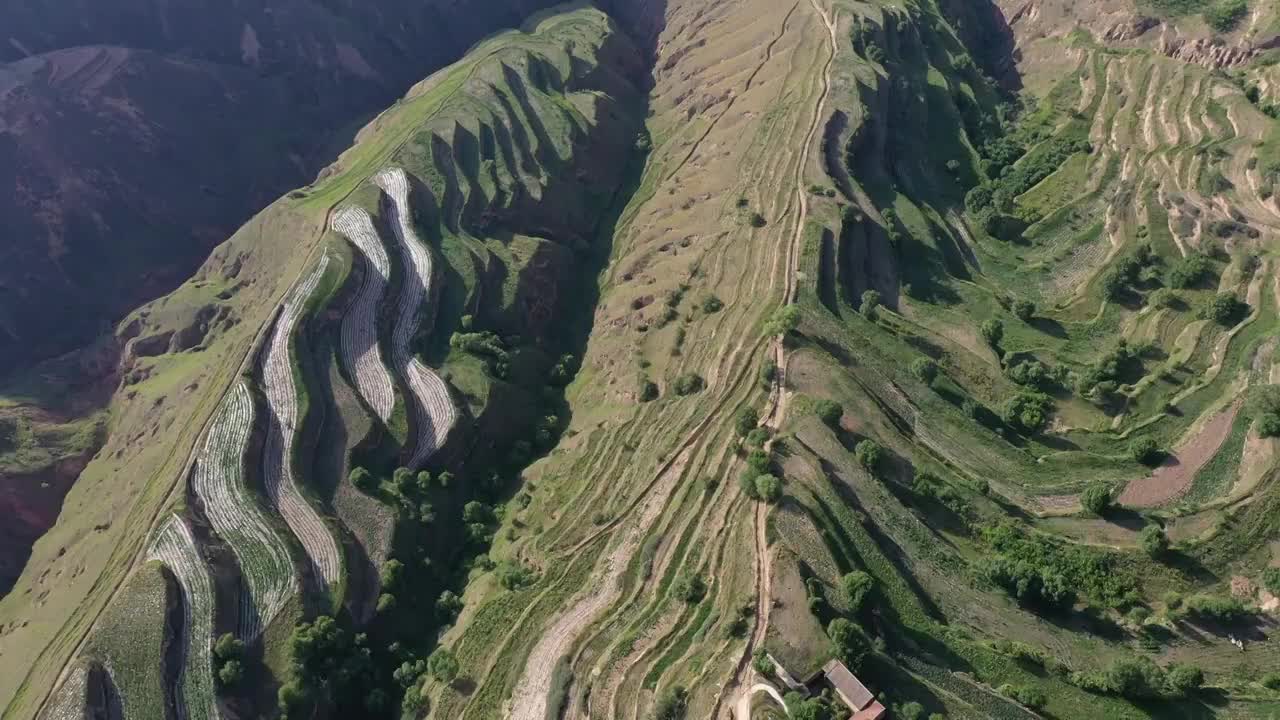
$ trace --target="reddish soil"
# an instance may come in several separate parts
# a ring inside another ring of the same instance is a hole
[[[1149,476],[1130,482],[1119,498],[1119,504],[1131,507],[1152,507],[1167,503],[1181,496],[1190,486],[1197,472],[1214,456],[1230,434],[1233,423],[1243,403],[1238,400],[1229,408],[1212,419],[1198,435],[1173,454]]]

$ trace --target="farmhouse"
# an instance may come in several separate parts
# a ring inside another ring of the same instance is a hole
[[[839,697],[853,712],[851,720],[879,720],[887,713],[885,708],[842,662],[834,659],[825,664],[821,672]]]

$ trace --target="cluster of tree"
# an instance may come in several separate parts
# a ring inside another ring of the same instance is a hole
[[[761,448],[767,442],[769,435],[768,430],[759,424],[759,414],[756,408],[748,406],[742,408],[735,416],[734,423],[735,433],[742,438],[748,447]]]
[[[1204,319],[1211,320],[1222,326],[1231,327],[1243,320],[1248,311],[1249,306],[1238,298],[1234,293],[1226,292],[1217,294],[1202,307],[1199,314]]]
[[[773,465],[772,457],[766,450],[758,448],[750,451],[747,457],[747,466],[739,479],[740,488],[744,494],[751,498],[769,503],[777,502],[782,497],[782,484],[780,479],[772,473]]]
[[[245,648],[244,643],[230,633],[226,633],[218,638],[213,647],[212,658],[214,676],[220,689],[227,690],[234,688],[240,683],[244,676],[244,656]]]
[[[490,372],[499,379],[505,379],[509,376],[511,356],[505,344],[498,336],[491,332],[486,331],[477,333],[454,333],[450,340],[450,347],[486,360],[487,366]]]
[[[1149,244],[1142,244],[1132,253],[1118,259],[1102,277],[1102,290],[1107,299],[1115,300],[1121,298],[1125,292],[1139,285],[1149,285],[1159,281],[1159,268],[1160,256],[1154,252]]]
[[[1183,604],[1184,611],[1189,615],[1200,620],[1229,624],[1237,623],[1251,616],[1250,610],[1236,597],[1205,594],[1198,594],[1187,599]]]
[[[288,647],[295,678],[279,687],[278,700],[280,711],[286,718],[303,717],[308,706],[315,704],[327,704],[345,707],[362,707],[373,715],[389,709],[390,697],[374,683],[374,665],[366,634],[353,634],[331,616],[319,616],[314,621],[297,624],[291,636]]]
[[[1029,606],[1047,609],[1064,609],[1073,606],[1079,594],[1110,608],[1131,604],[1136,597],[1136,586],[1133,577],[1122,569],[1114,553],[1094,548],[1061,542],[1049,536],[1024,532],[1011,520],[980,528],[980,536],[988,549],[989,558],[978,566],[979,572],[1010,595]]]
[[[918,498],[935,501],[945,507],[967,524],[974,516],[973,508],[967,499],[940,478],[926,471],[916,473],[913,479],[911,489],[913,495]]]
[[[1166,669],[1161,667],[1146,656],[1117,659],[1104,669],[1095,671],[1078,671],[1070,674],[1069,682],[1091,692],[1117,695],[1131,700],[1174,699],[1187,697],[1202,687],[1204,682],[1203,672],[1197,667],[1189,665],[1174,665]]]
[[[1141,370],[1141,356],[1149,351],[1146,345],[1131,345],[1121,338],[1114,348],[1104,354],[1077,376],[1075,383],[1076,389],[1082,396],[1099,403],[1111,402],[1119,390],[1120,382],[1125,375],[1135,370]]]
[[[1043,431],[1048,425],[1053,404],[1052,399],[1043,393],[1027,391],[1023,391],[1007,399],[1001,407],[1001,419],[1017,432],[1027,435],[1034,435]]]
[[[783,697],[788,715],[791,720],[836,720],[842,717],[845,710],[842,703],[832,697],[828,691],[816,696],[806,697],[797,692],[791,691]]]
[[[998,164],[993,161],[983,160],[988,169],[990,181],[971,189],[965,197],[966,209],[983,224],[988,233],[1009,240],[1008,233],[1000,231],[1006,216],[1016,214],[1015,199],[1058,169],[1072,154],[1092,152],[1092,147],[1087,139],[1053,138],[1044,142],[1014,165],[1001,165],[996,174],[990,174]],[[1009,150],[1017,148],[1015,143]],[[1032,218],[1018,218],[1025,221]]]
[[[1051,367],[1032,357],[1023,357],[1005,364],[1005,373],[1013,382],[1028,388],[1044,391],[1048,391],[1065,385],[1068,381],[1069,370],[1064,366]]]

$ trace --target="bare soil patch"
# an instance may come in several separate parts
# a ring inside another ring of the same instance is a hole
[[[1120,504],[1132,507],[1152,507],[1167,503],[1182,495],[1190,486],[1196,474],[1217,452],[1230,433],[1234,420],[1242,405],[1238,399],[1231,407],[1220,413],[1206,424],[1199,433],[1176,452],[1170,455],[1163,464],[1147,477],[1130,482],[1118,499]]]

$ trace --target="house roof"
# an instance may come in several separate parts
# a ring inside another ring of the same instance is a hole
[[[885,716],[886,709],[880,702],[876,701],[870,705],[863,709],[858,711],[852,716],[851,720],[879,720]]]
[[[850,708],[855,711],[864,710],[873,704],[874,696],[848,669],[843,663],[837,660],[831,660],[823,667],[823,671],[832,686]],[[856,716],[860,720],[862,715]]]

